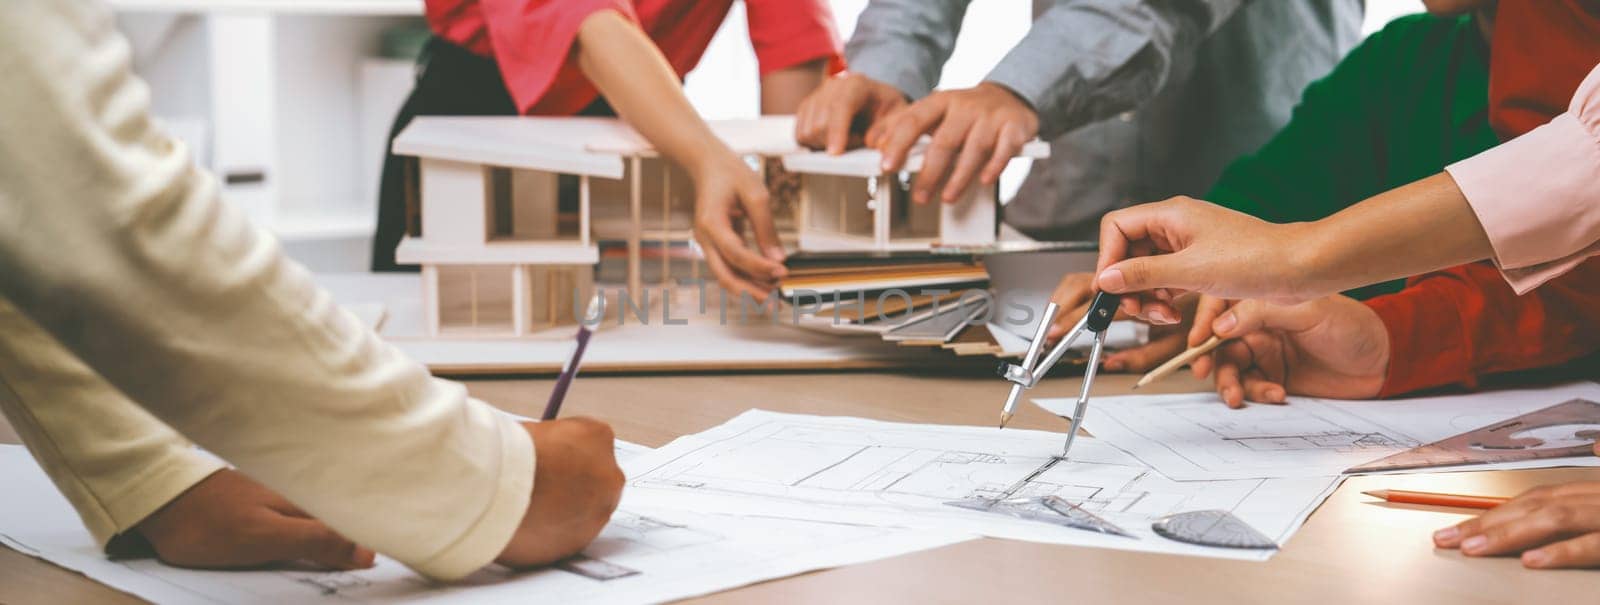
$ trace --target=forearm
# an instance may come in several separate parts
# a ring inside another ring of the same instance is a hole
[[[585,19],[579,30],[577,52],[579,66],[618,114],[664,155],[695,175],[713,163],[735,158],[730,149],[716,137],[690,104],[670,66],[650,39],[634,24],[613,11],[599,11]]]
[[[167,426],[137,406],[4,299],[0,297],[0,409],[35,458],[76,511],[90,533],[102,547],[224,465],[196,449]]]
[[[0,294],[139,406],[347,536],[435,576],[466,575],[499,554],[526,509],[534,465],[531,444],[520,426],[467,397],[462,387],[436,380],[334,304],[303,268],[284,257],[273,239],[220,199],[216,180],[195,167],[183,146],[155,129],[148,114],[148,90],[129,70],[129,51],[108,11],[93,4],[19,0],[0,7],[0,65],[9,76],[0,91],[0,177]]]
[[[1302,257],[1309,289],[1321,293],[1329,293],[1423,273],[1488,258],[1494,253],[1485,232],[1465,198],[1448,175],[1442,173],[1373,197],[1322,220],[1300,226],[1306,236],[1305,243],[1298,252]]]
[[[953,51],[958,33],[970,0],[871,0],[858,17],[856,27],[845,48],[850,70],[877,81],[891,85],[913,100],[922,98],[930,93],[936,85],[944,65]]]
[[[1040,136],[1049,139],[1073,128],[1134,109],[1171,82],[1183,80],[1192,68],[1194,52],[1209,33],[1239,6],[1237,0],[1224,0],[1154,3],[1141,0],[1113,0],[1090,3],[1058,2],[1036,20],[1027,34],[984,79],[1006,87],[1028,102],[1040,117]]]
[[[768,115],[781,115],[794,114],[804,98],[818,87],[826,79],[827,60],[817,60],[770,72],[761,78],[761,113]]]

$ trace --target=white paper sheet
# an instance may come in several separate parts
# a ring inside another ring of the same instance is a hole
[[[1292,397],[1288,405],[1253,404],[1239,410],[1228,409],[1214,393],[1094,398],[1083,427],[1096,437],[1127,452],[1175,480],[1237,479],[1328,475],[1420,445],[1429,443],[1575,398],[1600,401],[1600,384],[1589,382],[1538,389],[1494,391],[1474,394],[1381,401],[1345,401]],[[1452,470],[1479,470],[1571,466],[1600,466],[1600,457],[1583,457],[1448,467]],[[1058,415],[1071,415],[1074,399],[1038,399],[1034,403]],[[1428,472],[1423,469],[1397,472]]]
[[[485,570],[456,585],[433,584],[390,559],[379,557],[376,568],[349,573],[286,569],[254,571],[202,571],[171,568],[153,560],[110,561],[98,550],[65,499],[61,497],[21,446],[0,446],[0,480],[6,487],[0,501],[0,544],[82,573],[109,586],[163,604],[214,603],[416,602],[521,603],[643,603],[680,599],[813,570],[882,558],[962,541],[968,537],[944,532],[918,532],[833,523],[704,514],[630,507],[619,511],[599,538],[585,552],[588,568],[627,569],[638,573],[606,580],[556,568],[516,574],[497,568]]]
[[[966,532],[1020,540],[1265,561],[1273,552],[1204,547],[1178,543],[1153,534],[1151,521],[1167,514],[1207,509],[1226,509],[1282,545],[1336,485],[1335,477],[1179,483],[1166,479],[1132,457],[1094,439],[1077,439],[1071,459],[1045,468],[1063,446],[1063,434],[1037,431],[879,422],[865,419],[779,414],[756,409],[702,433],[685,437],[625,464],[630,478],[623,503],[693,510]],[[1038,496],[1059,495],[1137,535],[1136,540],[947,506],[945,502],[971,497]]]
[[[614,454],[619,465],[623,465],[636,458],[653,450],[645,446],[626,441],[617,438],[614,442]]]

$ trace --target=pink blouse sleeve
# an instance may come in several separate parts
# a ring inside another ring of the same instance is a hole
[[[1590,256],[1600,254],[1600,64],[1579,85],[1568,111],[1547,124],[1492,149],[1451,165],[1446,169],[1466,197],[1490,239],[1499,268],[1519,295],[1569,271]]]

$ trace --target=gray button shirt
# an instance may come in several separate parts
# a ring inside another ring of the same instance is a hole
[[[1095,239],[1099,218],[1109,210],[1177,195],[1203,195],[1229,161],[1260,146],[1286,122],[1305,85],[1322,76],[1359,40],[1363,0],[1035,0],[1033,27],[985,79],[1011,89],[1037,109],[1041,136],[1052,141],[1052,158],[1035,163],[1014,200],[1005,206],[1005,222],[1040,240]],[[845,49],[851,70],[893,85],[915,100],[930,94],[951,51],[970,0],[871,0]]]

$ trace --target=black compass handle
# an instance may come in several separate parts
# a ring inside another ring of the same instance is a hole
[[[1088,313],[1088,318],[1085,326],[1087,330],[1097,333],[1104,332],[1112,321],[1120,303],[1121,295],[1113,294],[1102,291],[1097,293],[1091,302]]]

